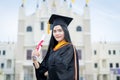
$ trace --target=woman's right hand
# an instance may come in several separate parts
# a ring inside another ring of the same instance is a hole
[[[33,61],[37,61],[37,59],[40,55],[39,50],[38,52],[35,48],[35,51],[34,49],[31,56]]]
[[[40,65],[39,64],[37,60],[37,57],[41,56],[40,55],[39,50],[38,52],[35,48],[35,50],[33,50],[31,57],[32,55],[32,59],[35,65],[35,68],[38,69]]]
[[[32,56],[36,56],[39,57],[40,56],[40,52],[39,51],[38,52],[36,48],[34,51],[33,49]]]

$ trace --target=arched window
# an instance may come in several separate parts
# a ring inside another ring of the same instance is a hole
[[[27,32],[32,32],[32,27],[30,26],[27,27]]]
[[[76,31],[82,31],[82,30],[81,26],[77,26]]]

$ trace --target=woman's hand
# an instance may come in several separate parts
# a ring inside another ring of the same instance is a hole
[[[38,59],[36,58],[40,56],[39,50],[38,52],[36,49],[32,52],[32,56],[31,54],[33,61],[36,61]]]
[[[32,52],[32,56],[36,56],[39,57],[40,55],[39,51],[36,50],[36,49]]]
[[[38,69],[40,65],[39,64],[37,60],[37,57],[41,56],[40,55],[39,51],[38,51],[35,49],[32,53],[31,57],[32,56],[33,63],[35,64],[35,68]]]
[[[44,76],[48,77],[48,72],[47,70],[44,74]]]

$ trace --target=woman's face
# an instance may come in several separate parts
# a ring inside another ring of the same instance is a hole
[[[55,27],[54,25],[53,31],[53,35],[57,42],[58,41],[59,42],[63,40],[64,38],[64,32],[61,26],[60,25],[56,25]]]

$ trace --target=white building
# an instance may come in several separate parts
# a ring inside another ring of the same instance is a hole
[[[15,59],[14,61],[14,55],[15,51],[14,53],[15,47],[15,43],[11,42],[0,42],[0,80],[14,80],[15,76],[14,78],[15,68],[14,67],[15,63],[14,65],[15,61],[14,63]]]
[[[113,42],[115,43],[111,42],[101,42],[97,43],[93,43],[92,48],[92,59],[94,71],[94,80],[120,80],[120,43],[118,42]]]
[[[79,52],[80,66],[80,78],[82,79],[89,80],[93,80],[92,68],[92,64],[91,60],[92,56],[91,41],[90,27],[90,23],[89,8],[87,4],[84,7],[84,14],[80,15],[73,12],[72,9],[72,5],[67,3],[69,2],[66,0],[41,0],[41,6],[38,7],[39,4],[37,4],[36,11],[32,14],[28,16],[26,16],[24,3],[20,6],[19,11],[18,30],[17,42],[16,53],[15,52],[16,59],[15,72],[16,80],[33,80],[35,77],[33,66],[31,58],[31,53],[41,38],[44,33],[46,33],[47,29],[47,25],[49,17],[54,13],[62,15],[65,15],[73,17],[74,19],[67,29],[69,29],[72,40],[72,41],[78,50]],[[41,51],[42,56],[45,56],[50,36],[51,35],[47,35]],[[42,60],[42,57],[41,56],[40,61]]]

